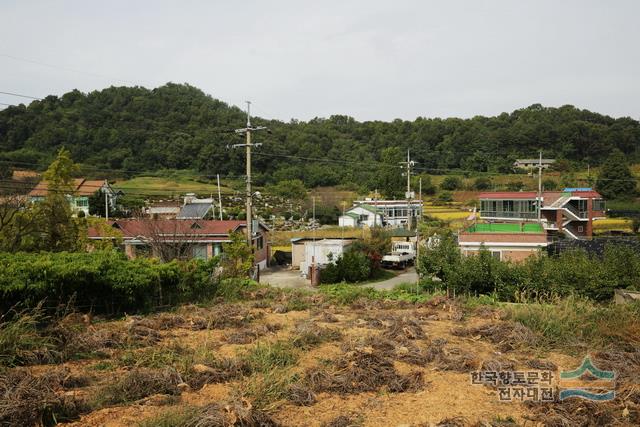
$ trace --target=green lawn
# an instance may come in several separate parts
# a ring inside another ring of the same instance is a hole
[[[143,176],[135,177],[129,180],[119,181],[114,184],[114,188],[121,190],[127,194],[146,196],[169,196],[182,195],[190,192],[198,194],[200,196],[217,195],[217,185],[216,180],[208,180],[187,171],[168,171],[164,175],[161,171],[155,176]],[[233,190],[231,187],[235,182],[227,180],[221,180],[221,192],[224,194],[232,194]]]
[[[469,232],[488,233],[541,233],[544,231],[541,225],[536,223],[526,223],[522,225],[517,223],[487,224],[476,224],[468,229]]]

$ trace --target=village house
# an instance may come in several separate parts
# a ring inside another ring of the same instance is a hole
[[[488,192],[480,193],[480,217],[488,223],[474,225],[459,233],[458,240],[461,251],[465,254],[471,254],[483,246],[496,257],[503,260],[519,261],[545,248],[552,242],[564,237],[571,239],[590,239],[593,234],[593,222],[605,217],[604,200],[600,194],[590,188],[566,188],[562,191],[544,191],[539,197],[537,192]],[[541,207],[538,214],[538,203]]]
[[[344,215],[341,215],[338,220],[341,227],[360,227],[364,226],[371,227],[383,225],[383,218],[382,211],[377,208],[366,203],[361,203],[354,206],[345,211]]]
[[[536,192],[488,192],[480,193],[478,197],[480,201],[480,215],[483,220],[495,222],[526,222],[537,221],[537,206],[539,201],[541,206],[541,223],[551,240],[561,234],[572,239],[591,238],[593,233],[593,221],[605,218],[605,206],[603,197],[598,193],[590,188],[566,188],[562,191],[542,191],[540,201]]]
[[[394,227],[405,227],[409,226],[409,217],[421,218],[423,209],[423,200],[379,200],[365,199],[367,200],[355,201],[352,207],[339,217],[339,225],[347,227],[377,226]]]
[[[513,164],[513,168],[528,169],[532,169],[537,168],[541,165],[542,169],[546,169],[550,167],[554,162],[555,164],[555,159],[517,159]]]
[[[124,252],[131,259],[141,256],[151,256],[160,257],[164,253],[175,253],[176,257],[185,258],[209,259],[223,252],[223,243],[231,242],[230,235],[234,232],[241,232],[246,235],[246,221],[232,220],[227,221],[207,220],[189,220],[167,219],[152,220],[148,219],[127,219],[108,222],[109,226],[121,233]],[[254,262],[262,269],[268,266],[269,249],[268,245],[268,227],[259,221],[258,227],[253,238]],[[111,240],[112,236],[107,236],[98,229],[91,226],[88,231],[90,240]]]
[[[89,197],[99,191],[104,195],[106,193],[110,209],[115,209],[118,196],[122,194],[115,191],[109,184],[107,180],[89,180],[82,178],[78,178],[73,180],[73,193],[66,195],[72,211],[76,214],[83,212],[85,216],[89,216]],[[30,201],[34,203],[42,201],[47,195],[49,190],[47,181],[42,180],[28,194]]]
[[[547,247],[548,243],[546,232],[539,223],[502,223],[494,224],[488,223],[486,224],[475,224],[458,234],[458,243],[463,255],[477,254],[481,247],[489,251],[495,258],[505,261],[521,261]]]

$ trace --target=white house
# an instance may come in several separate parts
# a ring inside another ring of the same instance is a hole
[[[354,206],[344,213],[346,214],[339,217],[339,225],[348,227],[375,226],[381,226],[398,227],[407,225],[410,216],[418,218],[422,215],[423,208],[423,204],[422,200],[379,200],[373,201],[368,199],[361,201],[355,201]]]
[[[339,217],[339,226],[344,227],[359,227],[366,226],[370,227],[383,225],[383,218],[382,211],[366,203],[360,203],[352,207]]]
[[[323,240],[309,241],[304,242],[304,261],[300,262],[300,269],[303,274],[308,273],[309,267],[314,263],[317,265],[326,265],[340,257],[345,252],[349,250],[354,241],[353,239],[321,239]]]
[[[532,169],[537,168],[541,165],[543,169],[548,169],[554,162],[555,164],[555,159],[516,159],[513,165],[515,168],[528,169]]]

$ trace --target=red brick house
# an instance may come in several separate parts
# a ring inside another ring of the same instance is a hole
[[[477,224],[463,231],[458,234],[458,242],[460,249],[464,255],[470,255],[477,254],[481,247],[491,252],[494,257],[500,260],[519,262],[547,247],[548,243],[547,233],[539,223],[500,223],[498,224]]]
[[[590,188],[566,188],[562,191],[546,191],[542,192],[540,203],[541,223],[551,239],[561,234],[573,239],[590,238],[593,234],[593,221],[605,217],[604,199],[600,194]],[[481,205],[480,214],[481,218],[488,221],[505,222],[528,222],[537,221],[538,194],[534,192],[484,192],[479,195]]]
[[[547,247],[549,243],[561,237],[567,237],[571,239],[587,239],[593,236],[593,221],[605,217],[604,201],[601,195],[590,188],[566,188],[562,191],[544,191],[539,198],[538,192],[480,192],[480,217],[488,223],[474,225],[459,233],[458,238],[459,247],[464,254],[470,255],[484,247],[501,260],[519,261]]]
[[[214,220],[142,219],[127,219],[123,220],[110,221],[109,225],[121,233],[125,253],[130,259],[139,256],[154,256],[166,259],[177,258],[193,258],[208,259],[219,254],[223,251],[223,243],[230,242],[230,234],[238,231],[246,234],[246,221],[233,220],[223,221]],[[267,267],[269,254],[268,241],[268,229],[265,224],[260,223],[253,239],[255,262],[261,269]],[[89,240],[98,240],[111,239],[111,237],[105,236],[97,228],[89,228]]]

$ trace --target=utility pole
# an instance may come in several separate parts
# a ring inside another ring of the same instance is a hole
[[[400,162],[402,168],[406,167],[407,185],[407,189],[405,194],[407,201],[407,229],[411,229],[413,214],[411,210],[411,200],[413,197],[411,190],[411,169],[417,162],[410,160],[410,150],[407,150],[407,158],[406,162]]]
[[[542,191],[542,151],[539,152],[538,179],[538,190],[537,213],[537,217],[538,223],[541,223]]]
[[[245,128],[237,129],[234,131],[238,134],[242,134],[246,135],[246,142],[243,144],[234,144],[233,148],[246,147],[246,210],[247,232],[247,240],[250,247],[253,247],[252,242],[253,233],[252,214],[252,201],[251,172],[251,148],[260,146],[263,144],[256,144],[251,142],[251,134],[254,132],[268,129],[263,126],[252,127],[250,120],[250,101],[246,101],[247,107],[247,122]]]
[[[105,196],[105,218],[108,222],[109,216],[109,208],[108,189],[108,180],[105,180],[105,186],[104,190]]]
[[[223,218],[223,212],[221,194],[220,181],[219,174],[217,174],[217,187],[218,191],[219,207],[219,218],[222,222]]]

